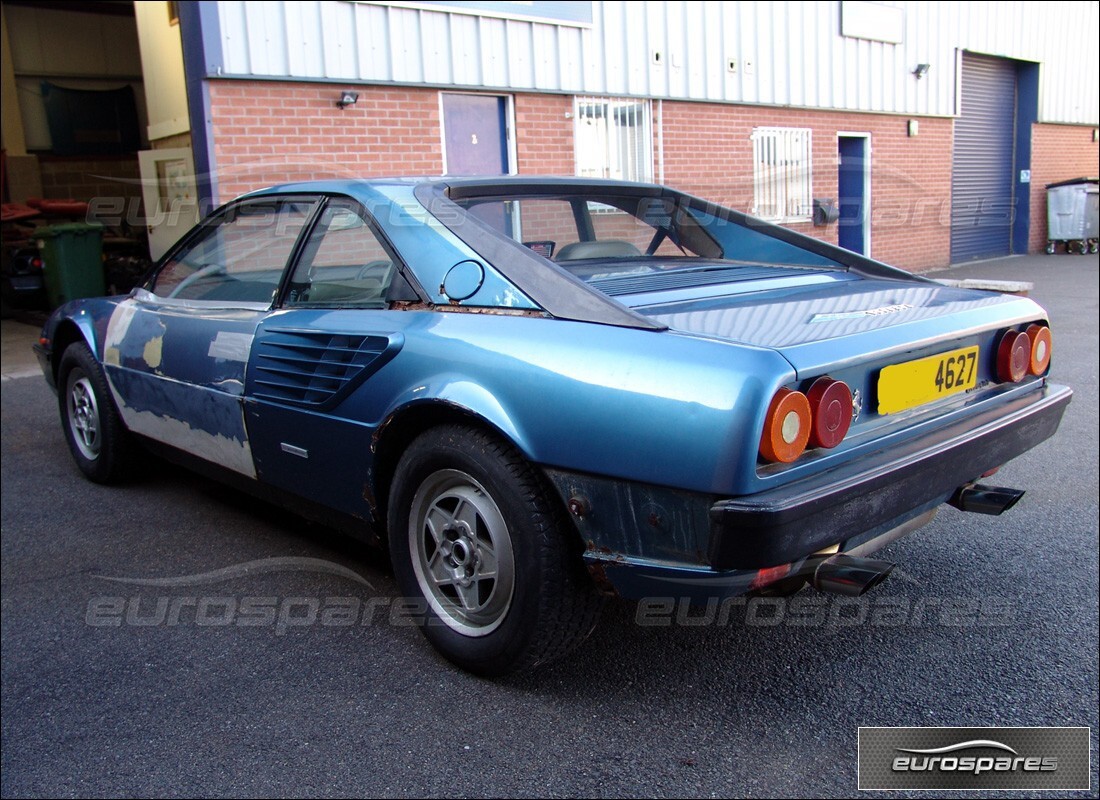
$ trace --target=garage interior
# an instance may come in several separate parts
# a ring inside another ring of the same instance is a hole
[[[105,0],[72,3],[43,0],[12,0],[2,5],[3,252],[5,283],[5,314],[14,307],[43,308],[43,298],[11,289],[11,275],[29,278],[42,264],[34,258],[34,231],[44,226],[101,223],[106,290],[126,291],[150,263],[148,226],[165,202],[163,163],[147,157],[154,151],[180,153],[191,147],[176,3]]]
[[[117,196],[140,213],[141,196],[137,152],[148,147],[148,122],[134,3],[125,2],[60,3],[17,0],[3,3],[3,108],[3,146],[5,157],[4,203],[23,203],[33,198],[89,200],[98,196]],[[123,120],[114,107],[97,109],[103,96],[91,92],[128,96],[136,118]],[[64,95],[52,103],[51,90],[62,90]],[[106,124],[116,122],[113,132]]]

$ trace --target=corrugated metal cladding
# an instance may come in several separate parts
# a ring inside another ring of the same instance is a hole
[[[1013,162],[1017,83],[1015,66],[1008,60],[963,54],[961,75],[961,115],[955,124],[953,149],[952,192],[951,263],[981,258],[1004,256],[1010,254],[1013,216]]]
[[[591,28],[360,2],[226,0],[218,3],[224,75],[413,84],[787,105],[815,108],[940,115],[956,114],[956,53],[961,50],[1042,63],[1039,121],[1094,124],[1100,119],[1100,60],[1094,34],[1100,27],[1100,4],[1093,2],[884,2],[904,13],[901,44],[840,36],[844,2],[761,1],[757,2],[638,2],[634,0],[594,1]],[[911,72],[921,62],[932,67],[919,81]]]

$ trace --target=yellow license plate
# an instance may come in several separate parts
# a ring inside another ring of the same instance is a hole
[[[878,383],[878,414],[890,414],[909,409],[963,392],[976,386],[979,347],[975,346],[954,350],[933,356],[886,367],[881,371]]]

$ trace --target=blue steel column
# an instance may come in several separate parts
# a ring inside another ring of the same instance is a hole
[[[209,78],[221,74],[223,65],[217,3],[211,1],[179,3],[179,14],[187,100],[198,196],[201,218],[213,208],[217,189],[216,165],[210,109]]]

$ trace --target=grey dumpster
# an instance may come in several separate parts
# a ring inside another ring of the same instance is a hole
[[[1064,243],[1067,254],[1075,250],[1082,254],[1090,252],[1096,253],[1100,236],[1100,178],[1077,178],[1047,185],[1048,215],[1048,241],[1046,252],[1053,255],[1058,243]]]

